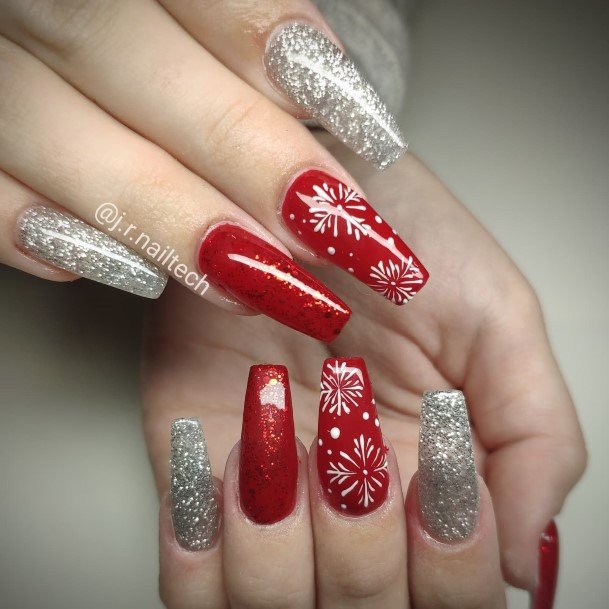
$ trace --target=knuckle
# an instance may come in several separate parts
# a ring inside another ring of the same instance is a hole
[[[371,599],[381,596],[386,590],[398,580],[401,574],[398,563],[393,560],[392,564],[377,563],[375,569],[365,568],[360,565],[351,565],[345,562],[341,565],[337,565],[337,571],[334,576],[335,580],[336,592],[339,596],[356,600]]]
[[[586,469],[588,461],[588,451],[583,439],[578,439],[562,446],[562,460],[564,464],[566,474],[570,483],[575,484],[583,475]]]
[[[257,583],[260,585],[252,585],[251,581],[246,585],[233,587],[230,592],[231,605],[247,607],[249,609],[281,609],[287,607],[304,607],[310,605],[310,594],[305,590],[301,588],[289,589],[285,590],[285,583],[290,579],[284,579],[281,586],[269,586],[267,581],[261,581]]]
[[[246,150],[258,133],[265,133],[264,126],[269,124],[270,117],[266,101],[261,95],[257,94],[245,103],[242,98],[222,107],[211,121],[206,117],[202,120],[207,124],[204,128],[205,152],[217,163],[230,162],[236,150]]]
[[[125,186],[120,194],[120,201],[116,202],[122,212],[125,212],[131,221],[144,227],[151,233],[168,234],[170,227],[189,226],[192,220],[188,215],[191,206],[182,189],[176,186],[181,184],[181,179],[169,162],[171,158],[163,159],[164,154],[159,155],[158,151],[145,151],[135,155],[134,167],[127,169],[128,174],[125,180]],[[172,222],[167,222],[170,217]]]
[[[5,38],[0,35],[0,92],[0,133],[10,133],[9,126],[13,126],[23,120],[25,103],[31,78],[31,71],[32,63],[27,53]]]
[[[66,58],[74,54],[110,29],[118,10],[120,3],[110,0],[99,2],[92,0],[30,0],[17,3],[16,13],[16,20],[22,32],[36,43],[62,57]]]

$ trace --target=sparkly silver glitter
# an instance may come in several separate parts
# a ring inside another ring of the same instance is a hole
[[[479,502],[478,488],[467,409],[464,396],[459,390],[449,391],[428,391],[424,393],[420,424],[418,481],[420,506],[427,532],[441,541],[456,541],[465,539],[473,532],[478,518]]]
[[[86,278],[147,298],[158,298],[163,291],[167,282],[167,275],[153,264],[121,243],[97,229],[70,215],[47,207],[37,206],[27,209],[22,215],[18,224],[18,236],[21,247],[29,253],[55,266]]]
[[[294,101],[297,105],[307,111],[325,128],[358,154],[381,169],[388,167],[406,150],[407,145],[395,120],[375,91],[348,57],[320,31],[304,23],[295,22],[285,26],[270,37],[265,54],[265,64],[268,76],[277,89]]]
[[[209,548],[213,545],[219,526],[219,513],[209,458],[203,433],[198,419],[177,419],[172,422],[171,433],[171,498],[173,526],[177,541],[185,550],[196,551]]]

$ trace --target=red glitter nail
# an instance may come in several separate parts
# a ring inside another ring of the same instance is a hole
[[[244,407],[240,454],[239,479],[239,489],[242,509],[249,518],[259,524],[270,524],[281,520],[292,512],[295,505],[298,471],[297,455],[288,372],[284,366],[268,365],[257,365],[250,368]]]
[[[558,531],[555,523],[552,519],[541,536],[539,544],[539,571],[538,575],[539,579],[532,605],[534,609],[551,609],[553,606],[558,575],[559,555],[559,540]]]
[[[317,463],[319,480],[327,500],[336,510],[352,515],[359,515],[371,512],[383,503],[387,495],[389,479],[386,453],[371,387],[364,360],[360,358],[329,358],[324,363],[322,371],[318,432]]]
[[[348,306],[323,284],[298,265],[294,261],[264,240],[233,224],[221,224],[211,230],[202,242],[199,253],[199,268],[211,281],[248,306],[292,328],[322,341],[330,342],[338,335],[350,317],[351,312]]]
[[[309,170],[298,176],[293,182],[286,193],[281,212],[286,226],[303,242],[319,255],[340,267],[389,300],[399,305],[405,304],[424,286],[429,276],[425,268],[395,231],[383,220],[364,198],[339,180],[324,172],[317,170]]]

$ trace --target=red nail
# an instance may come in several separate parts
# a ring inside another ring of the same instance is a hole
[[[360,358],[329,358],[324,363],[322,371],[318,434],[317,463],[319,480],[328,501],[336,510],[352,515],[361,515],[372,511],[383,503],[387,495],[388,484],[387,449],[384,445],[374,399],[364,360]]]
[[[558,575],[559,557],[559,540],[558,531],[555,523],[552,519],[541,536],[539,546],[539,571],[538,576],[539,580],[532,605],[534,609],[551,609],[553,606]]]
[[[257,365],[250,368],[244,407],[240,452],[239,489],[242,509],[249,518],[259,524],[270,524],[281,520],[291,513],[295,506],[298,470],[298,466],[290,388],[287,369],[283,366],[267,365]]]
[[[202,242],[199,253],[199,266],[202,273],[206,273],[210,280],[250,307],[294,329],[320,340],[328,342],[335,338],[349,319],[351,312],[348,306],[323,284],[295,263],[290,258],[262,239],[233,224],[222,224],[212,229]]]
[[[282,217],[288,228],[317,254],[349,272],[371,288],[396,304],[401,305],[410,300],[425,284],[429,276],[425,268],[390,226],[376,212],[363,197],[335,178],[320,170],[309,170],[298,176],[287,191],[282,208]]]

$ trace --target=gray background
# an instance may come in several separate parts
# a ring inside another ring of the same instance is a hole
[[[541,296],[553,344],[578,406],[591,454],[590,468],[558,519],[564,548],[557,607],[607,607],[608,544],[607,449],[608,273],[609,250],[606,233],[609,228],[608,105],[609,52],[606,11],[600,2],[506,2],[422,2],[417,8],[412,26],[412,58],[407,110],[402,120],[414,150],[423,157],[490,229],[523,269]],[[139,424],[137,376],[139,329],[143,302],[83,281],[71,286],[48,283],[2,267],[0,317],[0,608],[157,608],[156,581],[156,499]],[[527,607],[525,594],[511,591],[512,607]]]

